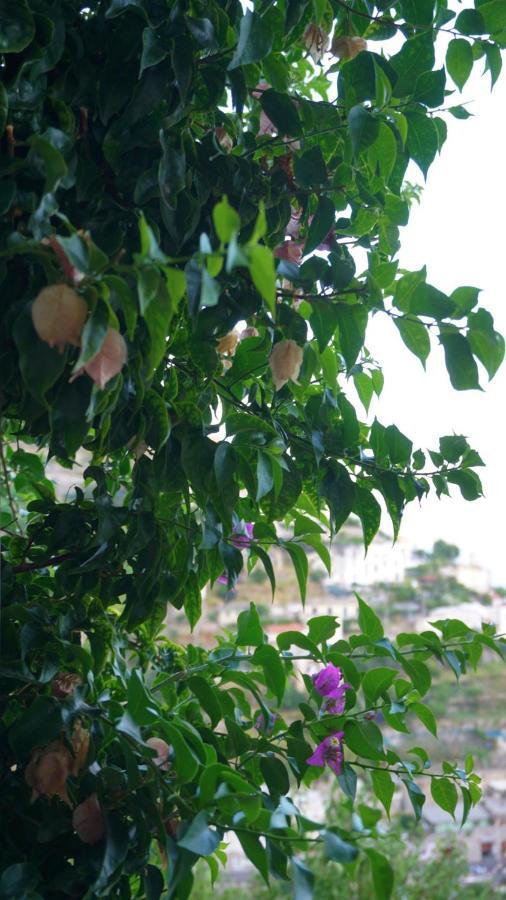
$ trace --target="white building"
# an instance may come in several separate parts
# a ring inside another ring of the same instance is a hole
[[[405,579],[406,570],[413,562],[411,546],[400,537],[394,545],[391,539],[381,534],[376,537],[365,554],[361,533],[357,530],[346,542],[337,540],[331,547],[332,573],[325,585],[346,588],[365,586],[381,583],[402,583]]]

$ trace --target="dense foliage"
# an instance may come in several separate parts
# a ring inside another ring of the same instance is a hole
[[[321,843],[327,856],[350,869],[368,860],[377,897],[390,896],[393,874],[370,815],[363,829],[305,820],[293,799],[297,784],[310,784],[326,761],[352,799],[359,770],[371,768],[374,791],[388,813],[396,785],[407,791],[419,817],[427,782],[436,801],[452,815],[461,796],[464,818],[481,793],[471,757],[434,772],[421,746],[401,759],[390,742],[391,729],[406,732],[414,715],[433,733],[437,722],[423,698],[430,688],[429,656],[460,674],[477,663],[484,648],[505,651],[491,626],[476,634],[452,619],[437,623],[437,631],[387,637],[374,611],[361,602],[358,635],[343,641],[334,616],[312,619],[306,633],[288,632],[268,643],[255,608],[239,616],[236,633],[219,639],[213,650],[171,642],[171,610],[183,609],[192,628],[200,618],[202,589],[222,576],[231,587],[244,565],[262,565],[276,588],[268,547],[278,543],[292,559],[304,599],[309,546],[328,564],[326,541],[354,512],[360,519],[367,549],[386,509],[397,534],[405,504],[456,485],[468,501],[480,496],[479,455],[461,435],[442,436],[438,447],[424,452],[392,423],[370,422],[369,405],[382,388],[381,360],[372,359],[365,346],[368,318],[388,315],[403,342],[423,363],[439,344],[454,388],[477,389],[483,373],[494,376],[505,349],[475,287],[457,286],[449,297],[426,281],[426,271],[403,272],[395,258],[416,190],[405,179],[411,161],[425,174],[445,142],[448,121],[465,132],[466,109],[458,97],[476,62],[497,79],[506,38],[506,7],[502,0],[450,5],[444,0],[266,0],[244,7],[236,0],[0,0],[1,359],[2,579],[0,782],[1,898],[190,897],[195,862],[205,856],[214,876],[227,855],[221,844],[231,830],[264,878],[292,879],[296,898],[310,897],[313,877],[300,855],[308,843]],[[290,722],[279,715],[287,678],[298,673],[308,695]],[[74,469],[77,486],[61,499],[44,471],[47,458]],[[371,718],[380,707],[386,723],[384,733]]]

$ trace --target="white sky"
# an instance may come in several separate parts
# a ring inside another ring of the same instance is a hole
[[[418,446],[437,449],[439,435],[455,433],[465,435],[484,460],[487,468],[479,469],[486,497],[471,503],[463,500],[457,487],[452,487],[452,499],[431,497],[419,506],[415,501],[407,507],[400,534],[419,547],[430,547],[438,537],[460,545],[464,559],[480,563],[491,570],[495,585],[506,585],[506,555],[504,518],[506,513],[506,427],[505,423],[506,363],[489,385],[486,374],[481,371],[485,392],[452,390],[446,373],[442,349],[435,343],[425,374],[419,361],[403,346],[396,329],[386,316],[376,315],[367,333],[367,346],[383,367],[386,382],[383,394],[373,410],[383,424],[396,423]],[[489,73],[483,77],[473,76],[461,96],[476,117],[461,121],[447,116],[449,134],[441,153],[430,169],[420,206],[413,207],[409,225],[401,231],[400,266],[413,270],[427,264],[429,282],[448,293],[461,284],[481,287],[480,304],[493,314],[496,328],[506,335],[506,317],[504,259],[506,255],[506,178],[504,173],[506,156],[506,77],[500,78],[491,95]],[[447,105],[461,102],[457,91]],[[423,181],[420,173],[410,180]]]

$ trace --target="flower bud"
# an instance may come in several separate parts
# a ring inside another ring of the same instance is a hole
[[[64,350],[65,344],[80,346],[80,338],[88,313],[88,307],[84,298],[66,284],[55,284],[42,289],[34,301],[31,311],[33,325],[37,335],[51,347],[56,347],[60,353]]]
[[[220,126],[215,128],[215,135],[218,143],[224,152],[228,153],[232,150],[234,145],[231,137],[228,133],[223,127]]]
[[[303,242],[291,240],[285,242],[274,249],[274,256],[279,259],[298,264],[303,256]]]
[[[153,761],[160,769],[165,771],[169,769],[170,765],[168,758],[171,748],[164,740],[156,737],[146,740],[146,745],[156,752],[156,755]]]
[[[304,30],[303,39],[305,45],[308,50],[310,55],[315,63],[318,64],[329,47],[329,35],[318,25],[312,23]]]
[[[239,336],[239,342],[247,338],[254,337],[258,337],[259,333],[257,329],[253,326],[248,326],[242,330]]]
[[[97,798],[96,794],[91,794],[84,802],[77,806],[73,813],[72,820],[73,827],[81,841],[88,844],[93,844],[102,839],[105,834],[105,824],[103,814]]]
[[[25,772],[25,781],[32,790],[32,803],[40,796],[46,796],[50,798],[57,796],[70,806],[70,801],[67,790],[66,782],[69,775],[73,772],[74,761],[69,751],[61,741],[55,741],[45,747],[34,749],[29,763]]]
[[[77,686],[82,683],[81,677],[75,673],[71,673],[59,672],[51,682],[51,690],[53,695],[56,699],[63,700],[72,694]]]
[[[296,381],[300,372],[303,356],[303,349],[293,340],[289,339],[280,341],[274,346],[269,359],[269,363],[276,390],[280,389],[286,384],[288,380]]]
[[[72,376],[71,381],[80,375],[85,372],[90,376],[96,385],[103,389],[110,380],[120,372],[127,359],[127,346],[121,334],[115,329],[109,327],[104,341],[99,351],[79,370]]]
[[[367,43],[364,38],[357,36],[334,36],[331,47],[332,54],[343,60],[349,60],[354,58],[361,52],[367,50]]]
[[[239,340],[238,332],[232,331],[219,340],[217,346],[217,352],[221,355],[226,354],[229,356],[233,356],[235,352],[237,344]]]

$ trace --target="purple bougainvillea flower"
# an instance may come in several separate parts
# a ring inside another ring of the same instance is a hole
[[[271,735],[273,733],[276,722],[279,717],[277,714],[269,713],[267,722],[265,716],[262,711],[256,718],[254,724],[256,730],[267,735]]]
[[[345,693],[351,686],[347,683],[342,681],[342,672],[340,668],[330,663],[313,676],[313,681],[314,687],[318,694],[326,699],[325,712],[333,714],[339,714],[344,711],[345,703]]]
[[[323,766],[327,764],[334,772],[338,776],[341,772],[341,767],[343,759],[343,753],[342,740],[345,733],[340,731],[326,737],[316,748],[314,752],[306,761],[307,764],[313,766]]]
[[[230,542],[236,549],[241,550],[249,548],[253,539],[254,523],[247,522],[239,529],[233,529],[230,539]],[[226,570],[217,578],[217,582],[224,585],[228,585],[228,578]]]
[[[231,538],[231,543],[238,549],[245,549],[249,548],[253,539],[254,523],[248,522],[244,524],[244,531],[233,530]]]

